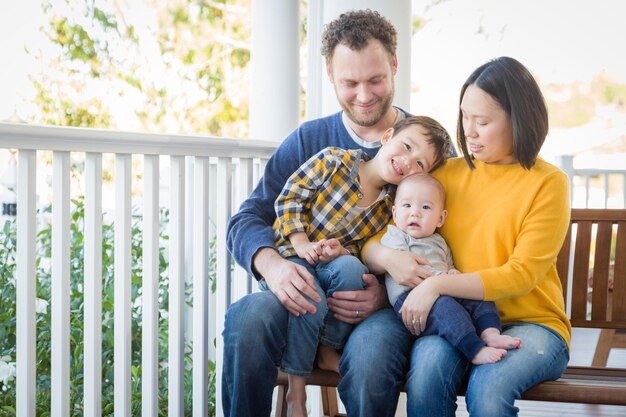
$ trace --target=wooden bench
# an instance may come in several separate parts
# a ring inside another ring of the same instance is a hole
[[[626,209],[572,209],[570,226],[557,260],[557,267],[563,288],[563,293],[572,327],[601,329],[605,337],[626,332]],[[593,366],[569,366],[560,379],[539,384],[524,393],[522,399],[531,400],[616,405],[626,406],[626,368],[609,368]],[[333,417],[345,415],[338,413],[337,387],[341,379],[337,373],[315,369],[308,380],[307,384],[321,387],[324,416]],[[286,374],[280,372],[277,379],[278,393],[276,416],[286,417],[286,393],[288,382]],[[614,276],[613,287],[609,292],[609,272],[611,268]],[[591,270],[593,289],[588,285]]]

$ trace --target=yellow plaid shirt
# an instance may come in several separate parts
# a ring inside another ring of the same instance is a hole
[[[289,178],[275,203],[277,217],[273,227],[276,247],[284,257],[297,255],[287,237],[294,232],[306,232],[311,242],[323,239],[337,238],[352,255],[359,256],[360,249],[366,239],[381,230],[390,221],[395,185],[387,185],[384,189],[381,197],[355,217],[348,221],[343,221],[352,207],[356,206],[363,194],[358,175],[360,161],[370,159],[362,150],[344,150],[339,148],[329,147],[321,151],[306,162]]]

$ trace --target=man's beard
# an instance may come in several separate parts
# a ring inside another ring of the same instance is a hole
[[[394,89],[392,85],[392,89],[388,95],[383,98],[379,98],[381,106],[370,114],[363,115],[353,112],[351,105],[347,104],[344,102],[339,102],[342,108],[350,120],[356,124],[363,127],[370,127],[376,125],[385,115],[391,106],[394,94]]]

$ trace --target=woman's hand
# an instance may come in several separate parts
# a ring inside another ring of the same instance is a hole
[[[422,267],[424,265],[430,265],[430,263],[423,257],[414,254],[408,251],[403,251],[386,248],[387,250],[394,251],[385,263],[385,269],[393,278],[396,283],[413,288],[421,284],[424,280],[433,274]]]
[[[370,272],[377,274],[389,273],[398,284],[414,287],[418,285],[425,279],[431,276],[431,273],[422,267],[422,265],[431,265],[425,258],[418,256],[407,251],[385,247],[378,241],[373,241],[368,243],[363,254],[363,258]]]
[[[422,284],[414,288],[409,294],[400,310],[405,327],[414,335],[418,336],[423,332],[426,327],[429,313],[432,307],[440,295],[436,287],[436,278],[425,280]]]

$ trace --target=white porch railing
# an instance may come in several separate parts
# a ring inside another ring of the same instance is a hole
[[[570,155],[562,155],[557,158],[557,163],[568,175],[570,179],[570,184],[572,207],[583,208],[626,208],[626,160],[622,169],[606,169],[601,167],[590,169],[582,169],[574,168],[574,156]]]
[[[183,416],[183,386],[185,329],[191,320],[193,355],[193,416],[207,416],[208,359],[221,358],[221,336],[224,313],[231,301],[251,291],[251,283],[240,268],[233,266],[226,249],[226,226],[231,214],[248,195],[263,171],[265,162],[277,146],[274,142],[191,136],[166,135],[0,123],[0,148],[18,149],[17,178],[16,368],[17,416],[35,417],[36,363],[36,294],[35,257],[37,198],[37,151],[53,151],[52,198],[51,399],[51,416],[69,416],[70,313],[69,309],[70,261],[70,169],[72,153],[85,153],[84,185],[85,217],[84,262],[84,416],[100,417],[102,409],[101,384],[103,368],[101,348],[102,306],[102,276],[103,154],[113,154],[115,159],[114,208],[112,212],[115,238],[114,257],[114,412],[116,416],[131,416],[131,219],[132,155],[143,155],[143,178],[142,387],[142,416],[158,416],[158,330],[159,188],[169,188],[169,249],[168,416]],[[216,294],[209,294],[210,242],[216,237]],[[185,315],[185,278],[193,283],[193,316]],[[161,155],[169,166],[161,175]],[[217,360],[217,376],[221,374],[221,361]],[[220,381],[217,377],[217,396],[219,404]],[[113,195],[104,195],[106,204]],[[217,341],[217,349],[212,348],[214,337]]]

